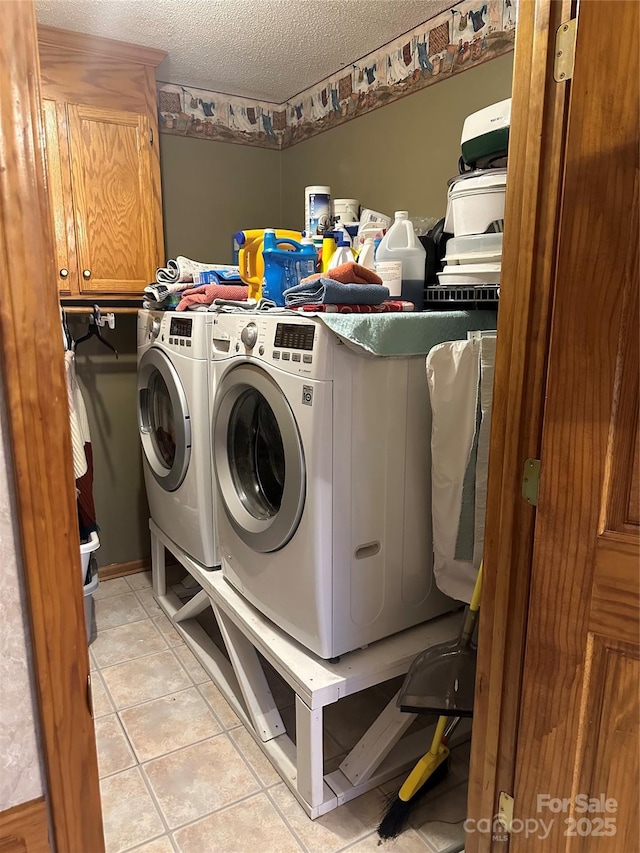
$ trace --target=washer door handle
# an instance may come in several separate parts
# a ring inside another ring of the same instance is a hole
[[[139,431],[149,435],[152,432],[149,415],[149,389],[146,387],[139,390],[139,406],[138,410],[139,418]]]

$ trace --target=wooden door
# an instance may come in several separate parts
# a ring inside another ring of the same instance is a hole
[[[51,99],[42,99],[44,133],[47,192],[51,214],[54,241],[55,261],[58,279],[58,291],[61,296],[74,296],[79,292],[74,225],[66,116],[64,106]]]
[[[80,293],[141,293],[144,286],[155,278],[157,255],[155,229],[150,128],[149,118],[142,114],[88,106],[69,104],[67,108],[71,153],[71,168]]]
[[[515,804],[509,850],[598,851],[621,853],[638,849],[639,595],[640,551],[638,393],[639,316],[638,311],[638,150],[638,45],[640,4],[633,2],[581,2],[577,28],[576,60],[570,100],[559,233],[537,512],[514,792]],[[619,39],[622,32],[630,37],[626,45]]]
[[[104,853],[96,741],[89,696],[89,665],[82,590],[78,582],[80,562],[76,498],[57,292],[52,233],[45,186],[42,150],[43,130],[34,3],[23,0],[3,0],[1,9],[0,44],[0,233],[0,366],[6,403],[5,418],[15,494],[15,519],[19,536],[34,661],[33,687],[37,702],[46,802],[38,801],[3,816],[0,828],[0,850],[16,848],[11,838],[30,853],[44,853],[48,827],[52,849],[60,853]]]

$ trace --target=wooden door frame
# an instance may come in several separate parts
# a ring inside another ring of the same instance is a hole
[[[467,817],[476,821],[497,815],[499,792],[513,793],[521,686],[533,550],[535,509],[522,498],[522,483],[525,460],[540,456],[558,227],[570,82],[556,83],[553,78],[556,29],[574,15],[572,0],[528,0],[519,4],[516,38],[501,291],[494,387],[484,555],[484,581],[479,640]],[[468,833],[465,846],[468,853],[479,853],[503,847],[490,833]]]
[[[51,225],[45,184],[37,38],[34,4],[23,0],[4,0],[0,36],[0,145],[5,159],[0,168],[0,274],[3,284],[0,306],[0,363],[3,369],[22,557],[32,640],[41,745],[46,776],[46,791],[53,846],[60,853],[79,851],[104,852],[99,785],[94,726],[90,709],[89,666],[80,575],[77,515]]]

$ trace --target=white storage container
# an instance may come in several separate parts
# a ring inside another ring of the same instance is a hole
[[[488,233],[490,234],[471,235],[448,239],[446,251],[445,263],[454,265],[459,264],[500,263],[502,255],[503,233]]]
[[[479,264],[477,265],[465,265],[445,266],[442,272],[437,274],[440,285],[455,286],[500,285],[501,268],[500,264]]]
[[[506,183],[506,169],[491,169],[483,172],[475,172],[458,176],[450,181],[449,185],[447,210],[444,227],[444,231],[458,237],[466,235],[474,235],[485,234],[488,230],[501,231],[504,218]]]
[[[93,617],[93,595],[97,591],[99,584],[98,569],[97,564],[93,556],[95,552],[100,546],[99,538],[96,532],[91,532],[89,541],[80,545],[81,567],[83,588],[85,619],[87,638],[87,642],[90,642]],[[88,571],[91,565],[91,572]]]
[[[90,535],[89,541],[80,545],[81,565],[81,571],[82,583],[84,584],[86,578],[90,560],[92,553],[96,551],[100,546],[99,538],[96,532],[92,532]]]
[[[339,199],[334,199],[333,206],[334,217],[342,224],[349,223],[358,222],[360,206],[358,199],[341,198]]]
[[[97,591],[99,584],[98,568],[95,559],[91,559],[91,576],[87,584],[86,583],[83,587],[85,618],[87,641],[89,644],[91,637],[91,632],[93,620],[93,594]]]

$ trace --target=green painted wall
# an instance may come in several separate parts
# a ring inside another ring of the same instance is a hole
[[[161,161],[166,257],[181,255],[210,262],[231,262],[232,233],[242,229],[278,226],[281,213],[280,152],[246,146],[161,134]]]
[[[118,351],[118,359],[105,347],[92,338],[77,349],[77,374],[86,405],[91,434],[94,463],[94,495],[101,547],[96,556],[100,566],[140,559],[149,555],[148,512],[142,469],[141,451],[137,427],[136,395],[137,385],[136,315],[117,315],[115,330],[104,329],[103,333]],[[73,338],[79,338],[89,329],[77,317],[68,321]]]
[[[469,114],[510,96],[513,67],[513,52],[438,83],[282,151],[282,218],[293,227],[304,227],[304,188],[308,185],[330,185],[333,197],[358,198],[363,206],[382,211],[392,216],[395,209],[408,209],[412,216],[443,216],[446,208],[447,180],[457,173],[461,131],[464,120]]]

